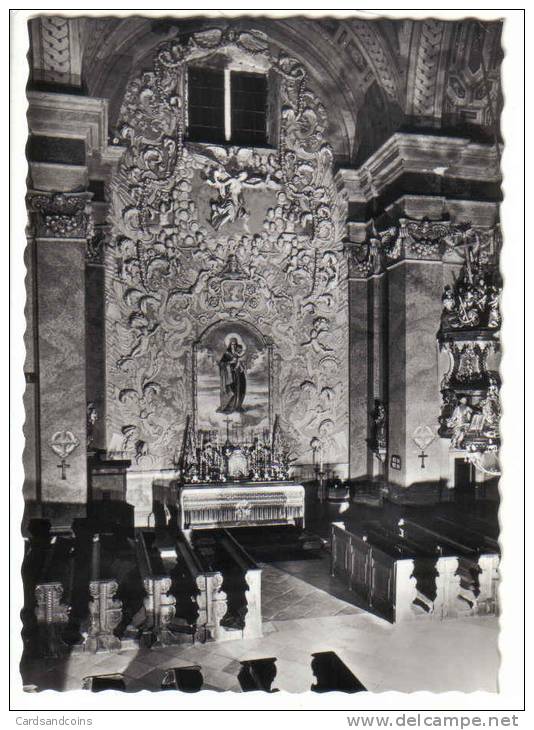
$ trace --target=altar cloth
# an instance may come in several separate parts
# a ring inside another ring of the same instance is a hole
[[[180,486],[178,498],[179,514],[179,525],[182,530],[269,525],[293,525],[304,526],[305,491],[303,485],[286,482],[254,482],[217,484],[204,483]]]

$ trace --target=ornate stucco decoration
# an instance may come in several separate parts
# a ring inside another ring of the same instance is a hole
[[[500,31],[499,24],[487,23],[482,27],[479,20],[470,22],[458,23],[454,32],[452,62],[447,69],[444,99],[444,112],[452,122],[457,118],[472,125],[491,127],[495,123],[501,103],[500,76],[500,64],[502,56],[499,38]]]
[[[448,43],[451,31],[450,24],[437,19],[428,19],[419,23],[414,23],[412,42],[416,48],[408,75],[407,94],[407,113],[413,117],[428,120],[441,118],[447,57]]]
[[[500,328],[501,320],[499,301],[502,287],[500,274],[494,265],[482,265],[478,259],[473,260],[469,254],[460,273],[452,285],[446,285],[442,297],[443,307],[440,334],[441,339],[457,334],[478,330],[482,332],[487,331],[487,336],[491,339]]]
[[[81,69],[83,42],[82,35],[84,22],[82,18],[67,18],[50,15],[43,15],[30,21],[32,34],[34,38],[32,45],[32,64],[34,80],[70,85],[79,85],[81,77]]]
[[[360,44],[360,48],[365,54],[369,63],[386,94],[393,99],[398,99],[400,86],[399,77],[395,64],[391,63],[391,59],[384,49],[383,41],[377,29],[369,22],[365,20],[357,20],[353,19],[348,24],[358,39]]]
[[[208,279],[208,306],[219,311],[223,309],[234,315],[242,311],[246,303],[248,308],[255,309],[259,306],[260,302],[258,298],[258,287],[255,281],[241,267],[235,254],[229,254],[226,262],[222,269]]]
[[[71,468],[67,463],[67,459],[80,444],[80,442],[76,435],[69,429],[64,429],[54,433],[48,442],[51,449],[59,458],[61,462],[58,466],[61,470],[61,480],[67,480],[66,469]]]
[[[87,238],[93,235],[93,225],[89,206],[89,202],[92,196],[90,193],[61,193],[34,191],[29,191],[26,199],[28,208],[33,214],[36,236],[44,238],[64,238],[68,239]]]
[[[477,266],[485,270],[494,265],[500,244],[498,229],[476,229],[469,223],[454,224],[449,221],[419,220],[400,218],[398,224],[377,232],[374,223],[365,241],[359,243],[347,242],[345,248],[348,258],[350,276],[354,278],[365,278],[382,273],[392,265],[402,260],[418,260],[441,261],[446,258],[457,264],[465,264],[471,278],[476,275]],[[493,301],[494,311],[494,322],[498,321],[497,304]],[[495,289],[492,294],[494,300],[498,293]]]
[[[443,308],[438,339],[440,346],[449,356],[449,369],[441,383],[443,403],[441,410],[439,436],[451,439],[450,449],[462,450],[475,467],[485,473],[496,476],[499,472],[498,460],[500,408],[499,397],[499,381],[497,355],[499,351],[499,333],[501,321],[499,299],[502,283],[498,267],[498,258],[501,241],[499,228],[489,231],[478,231],[467,224],[456,228],[456,251],[463,254],[463,264],[452,285],[446,285],[442,296]]]
[[[210,326],[232,318],[252,326],[273,343],[273,401],[285,432],[298,444],[297,459],[310,460],[309,441],[321,423],[328,421],[331,461],[347,461],[346,430],[348,412],[346,400],[347,360],[346,262],[342,252],[345,206],[333,178],[331,149],[326,140],[327,112],[309,85],[305,67],[271,45],[264,34],[228,28],[193,33],[183,45],[177,40],[165,42],[155,51],[153,67],[129,81],[121,112],[117,139],[127,146],[111,185],[112,240],[106,249],[107,365],[107,433],[116,450],[133,456],[140,467],[172,466],[176,461],[187,414],[192,412],[193,345]],[[277,81],[279,104],[272,125],[280,131],[276,149],[236,147],[188,142],[184,137],[186,96],[184,85],[187,64],[217,53],[245,59]]]
[[[498,460],[498,455],[500,443],[500,432],[499,427],[501,411],[498,385],[496,379],[492,378],[486,393],[483,397],[474,398],[464,394],[455,400],[449,416],[445,419],[445,424],[449,430],[450,442],[450,449],[464,451],[466,460],[470,461],[478,470],[490,475],[498,475],[500,471]]]
[[[105,248],[109,234],[109,226],[100,224],[94,225],[93,236],[88,237],[86,248],[86,263],[94,265],[104,265],[104,254]]]

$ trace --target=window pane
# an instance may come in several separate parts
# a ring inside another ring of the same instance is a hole
[[[232,72],[231,78],[232,141],[244,144],[266,144],[266,134],[267,82],[266,76],[261,74],[238,72]]]
[[[224,142],[224,74],[222,70],[193,67],[188,67],[188,136],[192,141],[219,142]]]

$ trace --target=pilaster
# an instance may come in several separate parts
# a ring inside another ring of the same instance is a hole
[[[26,434],[33,448],[26,447],[24,456],[26,477],[25,494],[28,504],[27,516],[33,515],[50,519],[55,527],[69,527],[73,517],[84,515],[87,499],[87,447],[103,445],[103,394],[105,383],[101,342],[104,338],[102,253],[107,235],[105,189],[123,149],[108,145],[107,101],[63,92],[71,90],[72,76],[43,77],[35,76],[39,58],[34,59],[34,82],[41,80],[45,85],[33,84],[33,90],[28,91],[30,139],[28,147],[29,179],[28,208],[30,212],[29,240],[26,254],[27,268],[26,394]],[[42,31],[38,20],[32,22],[32,33]],[[65,32],[78,34],[75,24],[68,24]]]
[[[39,407],[40,497],[43,517],[70,525],[70,518],[83,514],[87,496],[85,372],[85,257],[87,238],[91,233],[91,221],[89,211],[90,194],[47,193],[40,191],[30,191],[27,200],[32,220],[36,272],[34,292],[36,317],[35,321],[38,371]]]
[[[396,133],[359,168],[338,170],[338,182],[344,184],[349,214],[346,247],[349,263],[350,356],[351,476],[370,482],[381,476],[386,493],[394,500],[423,501],[442,498],[451,484],[449,449],[438,432],[441,421],[441,384],[449,362],[436,342],[443,308],[442,297],[445,286],[453,282],[465,261],[465,235],[479,236],[485,245],[498,221],[498,207],[501,196],[497,151],[491,145],[436,135]]]

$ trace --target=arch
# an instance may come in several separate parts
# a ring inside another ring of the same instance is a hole
[[[221,325],[238,323],[238,325],[249,329],[257,340],[264,346],[269,346],[274,344],[270,337],[264,335],[258,327],[251,322],[238,318],[224,318],[215,321],[206,326],[204,329],[193,343],[193,346],[199,345],[204,339],[209,332],[220,327]]]
[[[152,55],[156,47],[163,41],[190,35],[195,32],[212,28],[243,30],[258,30],[264,32],[273,46],[296,59],[307,69],[310,83],[317,96],[327,104],[329,111],[329,137],[338,163],[353,162],[357,153],[357,133],[358,115],[363,108],[367,88],[375,79],[387,96],[401,105],[401,82],[396,68],[397,64],[381,26],[378,22],[333,20],[332,32],[328,32],[323,22],[300,17],[275,20],[264,18],[237,18],[230,20],[199,18],[166,18],[158,20],[146,18],[134,17],[115,21],[112,29],[104,33],[99,25],[93,33],[91,22],[104,23],[95,19],[88,20],[86,49],[83,65],[83,80],[90,96],[109,98],[109,121],[111,129],[115,127],[129,77],[152,65]],[[92,38],[100,34],[104,35],[102,43],[95,42]]]

